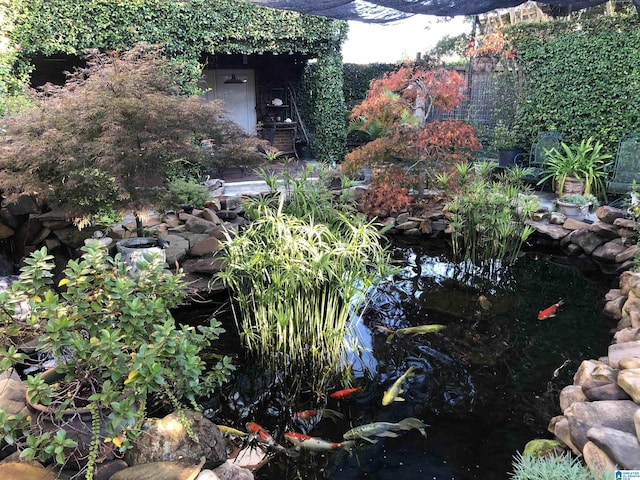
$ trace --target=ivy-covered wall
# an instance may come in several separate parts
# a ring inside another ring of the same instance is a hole
[[[320,17],[269,9],[239,0],[191,0],[187,2],[169,0],[10,0],[14,25],[10,34],[11,42],[21,46],[17,56],[27,60],[31,55],[78,54],[89,48],[124,50],[139,41],[165,44],[165,53],[183,64],[186,79],[197,79],[202,69],[199,60],[203,53],[236,53],[249,54],[267,51],[281,53],[293,51],[318,57],[318,74],[340,83],[341,75],[334,75],[337,61],[341,63],[339,52],[347,32],[347,23]],[[320,122],[310,125],[317,131],[314,151],[338,156],[343,149],[339,145],[344,138],[344,124],[338,130],[332,120],[324,115],[313,115]],[[325,112],[344,104],[342,85],[338,83],[337,88],[329,88],[314,103],[315,107]]]
[[[517,114],[516,125],[531,141],[539,132],[555,128],[563,134],[565,141],[574,142],[593,136],[604,143],[608,151],[615,153],[619,139],[626,134],[640,131],[640,21],[637,15],[626,17],[600,17],[579,22],[566,22],[558,21],[539,24],[519,24],[511,28],[510,33],[517,51],[518,62],[523,73],[525,98],[521,100]]]

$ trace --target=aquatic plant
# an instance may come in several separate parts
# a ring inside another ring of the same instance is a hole
[[[261,201],[258,209],[248,205],[248,210],[261,213],[242,233],[226,240],[223,247],[227,260],[227,268],[212,279],[222,281],[230,290],[237,303],[233,303],[233,314],[244,344],[265,369],[284,373],[292,386],[292,398],[303,385],[320,394],[337,378],[344,366],[341,362],[348,348],[359,348],[356,335],[348,335],[354,313],[364,306],[366,289],[391,274],[389,254],[381,244],[380,232],[360,215],[346,215],[332,198],[321,193],[322,183],[309,184],[307,189],[294,183],[288,193],[274,193],[272,199],[278,204]],[[354,339],[352,345],[347,345],[345,338]]]
[[[533,231],[525,222],[539,207],[539,201],[535,195],[529,195],[522,192],[522,185],[516,176],[512,177],[507,173],[495,180],[491,180],[486,176],[470,176],[464,166],[458,166],[457,171],[464,176],[460,180],[460,194],[447,205],[450,218],[451,237],[454,254],[461,259],[486,268],[489,273],[503,261],[512,264],[517,258],[521,248]]]
[[[511,480],[545,480],[552,479],[575,480],[603,480],[606,478],[605,474],[600,474],[590,471],[582,464],[578,458],[567,455],[563,455],[537,458],[530,455],[523,455],[519,452],[514,458],[513,471],[510,475]]]

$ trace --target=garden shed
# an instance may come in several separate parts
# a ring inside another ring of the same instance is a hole
[[[11,22],[3,27],[5,34],[17,48],[14,69],[23,72],[34,86],[64,82],[64,72],[82,64],[82,54],[89,49],[121,51],[140,41],[163,44],[165,53],[181,65],[185,80],[199,83],[207,99],[222,99],[230,117],[248,133],[257,133],[288,153],[297,154],[295,144],[312,146],[320,160],[324,156],[338,157],[344,150],[343,113],[345,109],[341,87],[342,69],[340,50],[347,33],[347,23],[328,18],[270,9],[245,2],[219,1],[168,2],[160,0],[137,0],[129,2],[77,2],[32,0],[12,2]],[[326,77],[335,81],[328,85]]]

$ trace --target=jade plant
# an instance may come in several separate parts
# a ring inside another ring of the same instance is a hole
[[[36,409],[30,418],[0,410],[0,433],[6,443],[16,446],[22,459],[52,460],[60,466],[85,468],[87,478],[91,478],[96,456],[122,453],[134,443],[147,413],[145,408],[148,396],[164,400],[179,411],[185,403],[196,409],[198,398],[209,394],[225,380],[233,367],[226,356],[207,366],[201,354],[224,331],[213,317],[207,326],[190,327],[176,324],[170,310],[184,301],[186,291],[182,273],[172,274],[164,271],[160,259],[152,255],[139,262],[134,275],[117,254],[114,259],[97,241],[82,247],[82,258],[68,262],[60,281],[54,284],[54,260],[44,247],[26,259],[18,280],[0,294],[0,368],[33,373],[23,376],[27,388],[27,398]],[[76,409],[91,416],[90,424],[84,428],[69,430],[65,415]],[[49,364],[55,365],[55,376],[51,369],[43,369]]]

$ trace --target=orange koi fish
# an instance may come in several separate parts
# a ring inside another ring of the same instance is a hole
[[[334,420],[345,418],[343,414],[334,410],[328,409],[322,409],[320,410],[308,410],[297,412],[292,415],[293,420],[305,421],[307,422],[315,420],[319,420],[322,418],[328,418]]]
[[[560,300],[560,301],[543,310],[539,312],[537,316],[538,320],[543,320],[552,317],[554,317],[556,312],[558,308],[564,304],[564,300]]]
[[[338,400],[342,400],[351,396],[354,394],[363,390],[363,387],[359,386],[354,388],[345,389],[334,392],[329,395],[330,398]]]
[[[284,437],[294,445],[297,450],[303,448],[312,451],[325,451],[336,450],[342,448],[348,451],[355,445],[355,441],[346,441],[338,443],[328,441],[321,438],[309,436],[301,433],[293,432],[285,432]]]
[[[261,426],[256,423],[252,422],[247,422],[246,427],[248,432],[256,437],[258,441],[263,444],[280,452],[285,452],[286,454],[287,449],[283,446],[277,443],[275,439]]]

